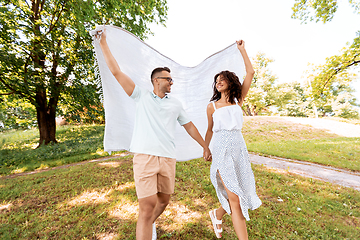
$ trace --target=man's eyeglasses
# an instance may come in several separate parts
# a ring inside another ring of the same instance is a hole
[[[173,83],[175,81],[170,77],[156,77],[162,79],[166,79],[169,83]]]

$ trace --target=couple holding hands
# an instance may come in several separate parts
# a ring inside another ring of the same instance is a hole
[[[133,165],[134,177],[139,206],[139,215],[136,228],[136,239],[141,240],[156,239],[156,228],[155,221],[165,209],[169,202],[171,194],[174,193],[176,160],[175,155],[174,133],[177,122],[184,127],[188,134],[204,148],[204,159],[212,162],[210,173],[211,182],[216,190],[217,196],[221,206],[209,212],[216,237],[221,239],[222,225],[222,217],[227,213],[231,215],[234,228],[239,239],[248,239],[246,220],[249,220],[248,209],[254,210],[260,206],[261,202],[256,193],[255,182],[246,146],[241,132],[243,117],[241,107],[250,87],[254,74],[254,70],[245,49],[245,44],[243,40],[237,41],[237,47],[245,61],[246,75],[242,84],[234,72],[222,71],[214,76],[213,87],[213,94],[207,107],[208,128],[204,140],[193,123],[189,119],[179,100],[169,95],[173,82],[170,69],[166,67],[155,68],[151,74],[151,80],[153,87],[153,92],[141,88],[134,83],[130,77],[123,73],[111,52],[106,41],[106,31],[97,34],[105,60],[111,72],[129,97],[136,101],[136,111],[134,129],[129,151],[134,152]],[[211,139],[213,143],[212,154],[209,147]]]

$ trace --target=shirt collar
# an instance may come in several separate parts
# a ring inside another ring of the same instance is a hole
[[[152,96],[155,98],[159,98],[162,99],[160,97],[156,95],[152,90],[151,92]],[[168,98],[169,100],[170,97],[167,93],[164,98]]]

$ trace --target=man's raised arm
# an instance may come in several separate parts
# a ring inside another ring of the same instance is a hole
[[[105,60],[111,72],[127,94],[131,96],[135,87],[135,84],[130,77],[125,74],[121,71],[119,66],[116,60],[112,54],[110,50],[106,41],[106,29],[104,29],[103,34],[96,36],[100,38],[100,46],[102,50]]]

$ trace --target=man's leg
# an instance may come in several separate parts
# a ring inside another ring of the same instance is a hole
[[[157,180],[158,180],[157,184],[158,194],[157,192],[158,199],[153,216],[153,223],[160,216],[165,209],[169,203],[172,192],[174,194],[175,180],[176,159],[173,158],[159,157],[160,167],[160,169]]]
[[[158,201],[157,190],[157,175],[159,170],[159,166],[158,161],[156,156],[149,155],[145,154],[135,154],[133,159],[134,181],[135,179],[136,192],[138,197],[139,207],[139,215],[137,223],[136,232],[136,240],[151,240],[152,232],[153,214]]]
[[[157,201],[156,206],[153,213],[152,222],[156,222],[155,221],[162,213],[165,209],[168,204],[169,204],[170,196],[171,196],[170,194],[166,194],[162,193],[158,192],[160,193],[157,193]]]
[[[157,206],[158,198],[156,194],[151,196],[143,198],[138,199],[139,205],[139,215],[136,228],[136,239],[139,240],[151,240],[152,232],[152,226],[155,207]]]
[[[137,240],[144,240],[151,239],[152,225],[165,209],[169,202],[171,194],[174,192],[176,159],[173,159],[141,154],[136,154],[134,158],[134,178],[138,197],[142,195],[146,196],[146,192],[153,191],[153,187],[157,188],[158,193],[145,198],[139,197],[139,215],[136,232]],[[146,176],[146,181],[142,178],[137,176],[149,172],[157,174],[150,178]],[[159,168],[161,173],[156,173],[152,168],[151,164],[155,164],[160,162],[155,168],[155,170]]]

